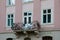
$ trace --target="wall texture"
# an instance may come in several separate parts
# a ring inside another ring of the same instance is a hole
[[[41,30],[44,30],[42,31],[47,30],[47,31],[50,30],[60,30],[60,17],[59,19],[60,15],[59,16],[60,12],[60,8],[59,10],[60,6],[60,3],[59,5],[60,1],[60,0],[34,0],[33,3],[28,4],[30,5],[26,4],[26,5],[22,3],[22,0],[18,0],[14,1],[16,2],[15,8],[14,6],[8,7],[6,5],[6,0],[1,0],[0,3],[0,32],[9,32],[10,31],[11,33],[11,29],[7,30],[6,27],[6,13],[12,13],[10,12],[15,13],[15,22],[17,23],[18,22],[22,22],[23,19],[22,14],[23,16],[23,11],[27,10],[28,7],[28,9],[33,11],[33,19],[34,21],[37,20],[41,23],[41,9],[46,8],[44,7],[49,8],[50,8],[54,9],[53,14],[54,12],[54,23],[51,25],[41,25]],[[46,4],[46,5],[45,6],[45,4]],[[26,7],[27,7],[27,8],[26,9]]]

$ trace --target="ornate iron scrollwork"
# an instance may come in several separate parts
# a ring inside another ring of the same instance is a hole
[[[28,32],[26,31],[33,31],[38,35],[39,34],[40,26],[39,22],[38,21],[34,21],[30,24],[26,24],[20,23],[14,23],[11,28],[11,29],[17,33],[20,33],[18,32],[23,31],[24,34],[25,32],[28,36]]]

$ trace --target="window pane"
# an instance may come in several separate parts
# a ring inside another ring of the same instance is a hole
[[[31,23],[31,17],[28,18],[28,23]]]
[[[11,19],[11,27],[13,24],[13,19]]]
[[[31,38],[27,37],[28,38],[24,38],[24,40],[31,40]]]
[[[11,5],[11,0],[9,0],[9,5]]]
[[[25,16],[24,20],[24,24],[28,23],[27,22],[27,18]]]
[[[52,40],[52,37],[48,36],[46,36],[41,39],[43,40]]]
[[[15,5],[15,0],[8,0],[8,4],[11,5]]]
[[[43,13],[46,13],[46,10],[43,10]]]
[[[52,22],[51,21],[51,14],[48,14],[48,23]]]
[[[11,38],[7,38],[7,40],[14,40]]]
[[[10,19],[8,19],[8,26],[10,26]]]
[[[27,16],[27,12],[26,13],[25,11],[24,16]]]
[[[11,4],[14,5],[15,5],[15,0],[11,0]]]
[[[43,23],[46,23],[46,15],[43,15]]]
[[[13,14],[11,14],[11,17],[13,17]]]
[[[48,9],[48,13],[51,13],[51,9]]]
[[[28,15],[31,15],[31,13],[28,13]]]
[[[8,18],[10,18],[10,15],[8,15]]]

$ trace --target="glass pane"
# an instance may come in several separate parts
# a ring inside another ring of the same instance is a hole
[[[27,38],[29,37],[25,38],[23,39],[25,40],[31,40],[31,38]]]
[[[15,5],[15,0],[11,0],[11,4],[14,5]]]
[[[46,36],[41,39],[43,40],[52,40],[52,37],[48,36]]]
[[[48,14],[48,23],[52,22],[51,21],[51,14]]]
[[[28,15],[31,15],[31,13],[28,13]]]
[[[10,19],[8,19],[8,26],[10,26]]]
[[[11,14],[11,17],[13,17],[13,14]]]
[[[28,23],[31,23],[31,17],[28,18]]]
[[[12,38],[8,38],[7,40],[14,40]]]
[[[25,16],[24,20],[24,24],[28,23],[27,22],[27,18]]]
[[[9,5],[11,5],[11,0],[9,0]]]
[[[51,13],[51,9],[48,9],[48,13]]]
[[[27,12],[26,13],[25,11],[24,16],[27,16]]]
[[[43,13],[46,13],[46,10],[43,10]]]
[[[46,23],[46,15],[43,15],[43,23]]]
[[[13,19],[11,19],[11,27],[13,24]]]
[[[8,18],[10,18],[10,15],[8,15]]]

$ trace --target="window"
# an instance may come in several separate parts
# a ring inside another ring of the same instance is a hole
[[[52,12],[51,11],[53,10],[49,9],[44,9],[42,12],[42,23],[52,23]]]
[[[7,5],[15,5],[15,0],[7,0]]]
[[[28,12],[24,12],[24,24],[30,24],[32,21],[32,13]]]
[[[25,38],[23,39],[25,40],[31,40],[31,38],[27,37]]]
[[[11,0],[9,0],[9,5],[11,5]]]
[[[52,37],[50,36],[46,36],[42,37],[42,40],[52,40]]]
[[[14,22],[14,15],[12,14],[8,14],[7,17],[7,25],[11,27]]]
[[[32,1],[34,0],[23,0],[23,2],[27,2]]]
[[[13,40],[13,38],[8,38],[5,40]]]

